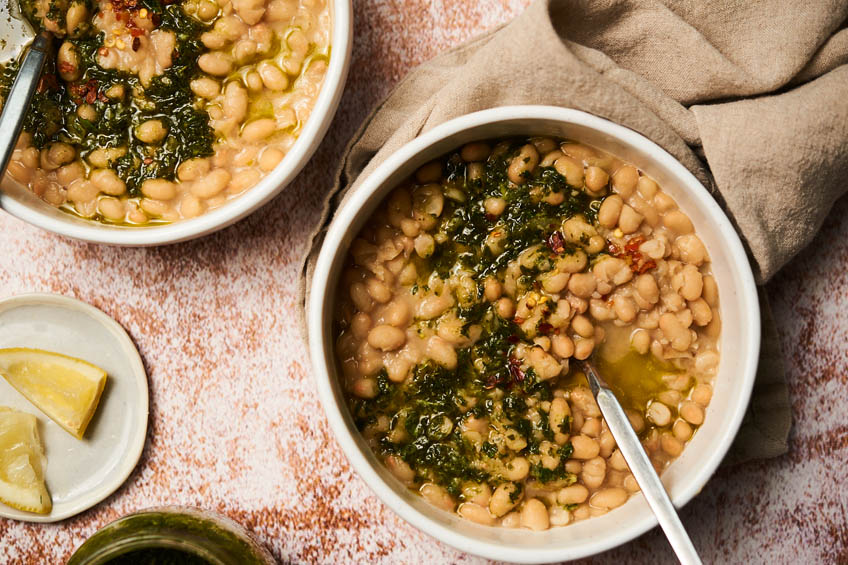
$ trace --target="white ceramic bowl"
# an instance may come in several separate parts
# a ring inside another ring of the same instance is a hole
[[[387,505],[412,525],[455,548],[492,559],[520,562],[544,562],[576,559],[612,548],[635,538],[657,524],[644,498],[638,493],[623,506],[603,516],[542,532],[482,527],[435,508],[402,485],[379,463],[357,430],[347,410],[333,353],[332,318],[337,284],[347,250],[359,230],[388,193],[419,166],[470,141],[518,135],[548,135],[581,140],[633,163],[653,177],[689,216],[709,252],[720,295],[722,321],[721,360],[713,397],[703,425],[679,458],[663,473],[663,481],[677,507],[684,505],[702,489],[723,458],[735,436],[747,408],[755,376],[760,342],[759,308],[753,276],[739,238],[724,213],[695,177],[663,149],[636,132],[581,111],[545,106],[516,106],[487,110],[459,117],[436,127],[402,147],[375,170],[341,208],[329,228],[315,270],[307,312],[310,352],[320,396],[335,436],[357,472]]]
[[[44,229],[69,237],[90,242],[129,246],[148,246],[180,242],[203,236],[224,228],[247,216],[268,202],[290,183],[308,161],[322,140],[332,120],[343,92],[350,62],[353,28],[353,14],[351,0],[330,0],[332,6],[331,15],[332,32],[330,61],[324,81],[310,116],[297,140],[278,166],[256,185],[220,207],[194,218],[158,226],[114,226],[86,220],[61,211],[45,202],[6,175],[0,178],[0,208],[25,221]]]

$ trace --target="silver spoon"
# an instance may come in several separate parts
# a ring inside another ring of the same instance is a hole
[[[0,177],[7,166],[23,124],[24,118],[34,92],[37,86],[50,44],[52,35],[44,30],[36,36],[30,25],[21,13],[15,0],[0,0],[0,63],[4,63],[14,58],[27,43],[32,42],[20,65],[18,73],[9,92],[0,114]]]
[[[580,362],[604,419],[633,475],[680,562],[684,565],[698,565],[702,563],[664,487],[647,454],[644,450],[623,409],[614,394],[599,375],[594,366],[588,359]]]

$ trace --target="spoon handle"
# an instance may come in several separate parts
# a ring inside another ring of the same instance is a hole
[[[18,73],[10,90],[0,115],[0,175],[5,170],[14,148],[33,94],[38,83],[43,65],[46,58],[50,40],[46,33],[40,33],[35,39],[22,60]]]
[[[701,561],[660,479],[634,431],[626,414],[611,390],[606,387],[590,362],[582,362],[583,368],[602,414],[622,454],[648,503],[682,565],[701,565]]]

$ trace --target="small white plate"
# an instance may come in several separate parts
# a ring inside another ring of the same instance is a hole
[[[49,294],[27,294],[0,300],[0,348],[27,347],[48,350],[79,358],[99,366],[107,372],[108,377],[98,408],[87,429],[83,440],[78,440],[45,415],[0,377],[0,404],[36,415],[47,459],[46,482],[53,501],[52,513],[41,515],[19,511],[0,503],[0,517],[33,522],[55,522],[75,515],[97,504],[115,491],[126,481],[139,459],[145,443],[148,415],[148,391],[146,373],[137,349],[123,328],[99,309],[72,298]]]

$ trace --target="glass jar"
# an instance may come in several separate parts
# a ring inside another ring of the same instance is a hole
[[[222,515],[201,509],[186,507],[158,507],[141,511],[121,518],[105,526],[79,547],[69,560],[67,565],[107,565],[114,560],[135,552],[146,551],[148,559],[142,563],[175,563],[191,559],[173,559],[181,553],[190,555],[199,563],[206,562],[211,565],[276,565],[276,561],[266,548],[253,539],[242,526]],[[157,551],[163,557],[156,561]],[[171,555],[171,562],[165,558],[165,554]]]

